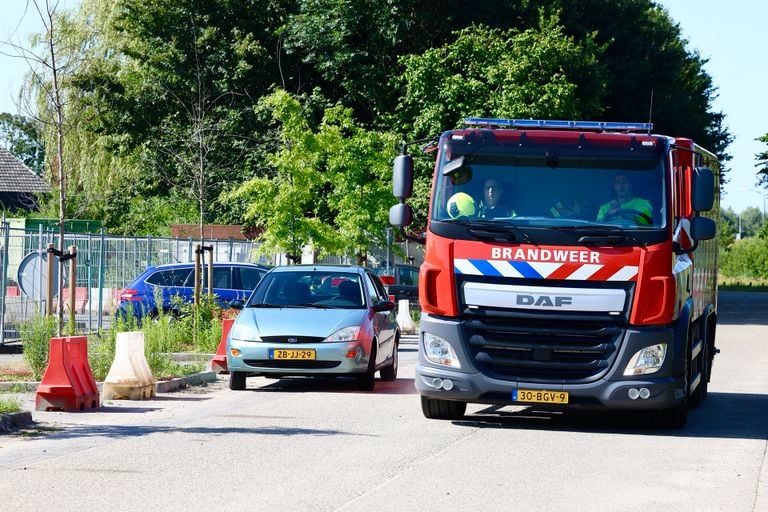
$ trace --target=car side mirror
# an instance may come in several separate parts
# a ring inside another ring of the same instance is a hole
[[[236,299],[229,302],[229,308],[239,310],[243,309],[245,304],[243,300],[239,299]]]
[[[384,300],[386,301],[381,301],[377,303],[373,306],[373,311],[376,312],[393,311],[395,308],[395,302],[388,300]]]

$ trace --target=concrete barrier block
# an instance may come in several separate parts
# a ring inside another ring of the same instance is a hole
[[[121,399],[138,400],[152,398],[155,394],[155,381],[145,357],[144,348],[144,333],[141,331],[117,332],[115,358],[103,385],[102,400],[117,400]]]
[[[400,327],[401,332],[405,334],[410,334],[415,332],[415,324],[410,315],[410,309],[409,300],[405,299],[398,300],[398,311],[396,319]]]

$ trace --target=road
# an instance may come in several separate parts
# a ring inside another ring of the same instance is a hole
[[[22,435],[0,436],[0,511],[206,510],[379,511],[442,510],[648,511],[653,510],[756,512],[768,510],[768,294],[721,293],[717,344],[722,352],[717,356],[708,401],[691,413],[687,427],[679,431],[657,429],[632,416],[603,414],[567,417],[518,408],[470,406],[466,420],[454,422],[429,421],[422,416],[413,385],[416,345],[410,341],[401,346],[400,379],[392,383],[378,381],[375,393],[357,392],[352,381],[249,379],[246,392],[230,392],[223,377],[212,385],[161,396],[156,400],[107,402],[97,413],[34,412],[37,428]]]

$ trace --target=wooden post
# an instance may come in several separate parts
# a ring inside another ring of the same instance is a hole
[[[208,262],[208,296],[212,303],[213,293],[213,250],[212,252],[213,247],[211,246],[210,248]]]
[[[70,256],[69,263],[69,295],[70,317],[69,321],[72,331],[70,334],[74,334],[76,306],[76,287],[77,283],[76,274],[76,267],[77,247],[73,245],[69,247],[69,252]]]
[[[195,309],[199,305],[200,299],[200,280],[201,274],[200,267],[201,263],[200,259],[201,253],[201,245],[196,243],[195,248],[195,255],[194,278],[195,285],[194,290],[194,303]]]
[[[56,256],[53,252],[54,248],[54,243],[47,243],[47,276],[46,315],[49,316],[53,315],[54,280],[54,268]]]

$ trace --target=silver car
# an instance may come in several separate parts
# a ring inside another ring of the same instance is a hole
[[[375,372],[380,371],[382,380],[396,380],[398,366],[398,347],[400,334],[394,311],[395,305],[390,301],[379,278],[368,269],[355,266],[318,265],[279,266],[266,273],[234,322],[227,340],[227,364],[230,375],[230,390],[245,390],[247,375],[292,376],[323,376],[352,375],[356,377],[358,389],[370,391],[375,387]]]

